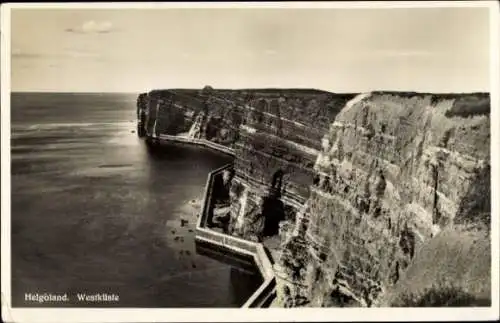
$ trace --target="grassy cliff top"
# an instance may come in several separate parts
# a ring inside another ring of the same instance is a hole
[[[311,88],[236,88],[232,89],[226,88],[211,88],[210,86],[209,91],[216,93],[231,93],[274,94],[280,94],[284,95],[289,94],[307,94],[311,95],[328,94],[353,95],[360,94],[357,92],[335,92]],[[476,92],[448,93],[428,92],[406,91],[378,90],[366,91],[366,93],[379,94],[385,94],[396,95],[401,97],[426,96],[430,95],[439,97],[441,98],[454,99],[465,96],[471,96],[484,98],[489,96],[489,92]],[[198,93],[204,89],[202,88],[169,88],[165,89],[153,89],[148,93]]]
[[[453,226],[439,234],[419,250],[414,260],[400,281],[388,291],[384,305],[409,307],[442,306],[489,306],[491,289],[491,256],[489,230],[485,229],[469,228],[462,226]]]

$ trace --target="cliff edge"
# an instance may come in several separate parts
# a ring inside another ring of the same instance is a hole
[[[254,241],[278,239],[279,245],[273,251],[277,284],[277,298],[275,305],[287,307],[308,306],[410,306],[415,303],[429,306],[440,303],[432,289],[461,295],[456,304],[484,304],[489,301],[490,267],[489,235],[490,221],[490,101],[488,93],[438,94],[396,92],[376,92],[357,94],[338,94],[315,90],[269,89],[219,90],[208,87],[201,90],[176,89],[150,91],[138,99],[138,114],[144,134],[149,137],[163,134],[206,139],[233,149],[235,153],[234,172],[229,190],[227,214],[223,215],[228,233]]]
[[[427,273],[426,279],[419,280],[419,290],[406,292],[416,294],[441,283],[441,277],[449,277],[447,283],[471,293],[479,293],[482,299],[489,291],[490,252],[483,248],[489,244],[490,210],[490,172],[489,97],[484,94],[456,95],[376,92],[358,95],[342,109],[323,138],[322,147],[314,167],[315,177],[303,214],[291,228],[284,239],[279,267],[284,277],[279,298],[283,304],[306,304],[310,306],[364,306],[399,305],[386,298],[396,299],[392,285],[401,293],[402,277],[408,282],[423,272]],[[471,230],[475,231],[474,236],[482,242],[481,254],[456,251],[469,248]],[[482,271],[470,271],[471,262],[477,261],[474,257],[481,257]],[[461,266],[453,266],[461,256]],[[438,259],[433,259],[430,254],[440,255]],[[460,275],[451,270],[461,270]]]

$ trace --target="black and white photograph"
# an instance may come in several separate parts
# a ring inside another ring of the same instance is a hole
[[[452,319],[498,319],[498,202],[491,198],[498,194],[499,105],[498,3],[494,1],[400,2],[231,2],[2,4],[2,105],[2,319],[6,322],[75,322],[86,316],[85,322],[218,321],[389,320],[391,311],[401,320]]]

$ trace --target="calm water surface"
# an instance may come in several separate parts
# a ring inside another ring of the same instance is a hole
[[[194,230],[199,204],[208,172],[230,161],[228,157],[192,147],[166,147],[162,154],[149,152],[135,133],[135,95],[113,94],[37,94],[13,93],[11,108],[12,276],[13,306],[41,306],[24,302],[24,293],[68,293],[73,298],[70,303],[56,306],[106,306],[102,304],[78,303],[74,294],[79,293],[116,293],[121,300],[108,306],[147,307],[240,307],[261,282],[259,277],[195,253]],[[181,227],[181,219],[187,220],[188,224]]]

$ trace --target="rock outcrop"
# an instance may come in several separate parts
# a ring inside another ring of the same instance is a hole
[[[458,223],[481,223],[489,227],[490,197],[490,172],[489,99],[484,95],[461,96],[389,93],[361,94],[348,104],[338,115],[323,139],[323,147],[316,161],[314,183],[303,215],[285,238],[279,269],[285,277],[279,293],[284,305],[301,299],[313,306],[374,306],[378,304],[385,291],[398,281],[420,248],[427,243],[443,229]],[[481,108],[465,114],[459,113],[461,104],[468,101],[472,104],[479,104]],[[301,272],[294,276],[295,265],[290,265],[290,261],[296,261],[296,249],[301,249]]]
[[[490,218],[490,147],[489,94],[433,94],[388,92],[375,92],[363,94],[337,94],[313,90],[218,90],[207,87],[202,90],[170,90],[152,91],[138,99],[138,113],[144,112],[144,132],[149,135],[170,134],[206,139],[235,149],[234,169],[229,190],[229,209],[228,232],[247,239],[261,241],[267,236],[280,235],[282,241],[276,267],[278,303],[282,306],[382,306],[389,292],[406,276],[405,272],[421,249],[440,237],[440,233],[456,226],[472,226],[488,231]]]

